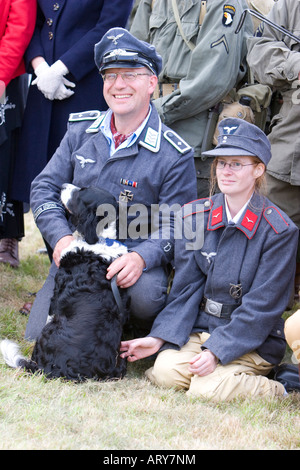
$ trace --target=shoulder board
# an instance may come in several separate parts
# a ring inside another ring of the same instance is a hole
[[[164,138],[174,147],[182,154],[184,154],[191,150],[191,146],[184,141],[179,135],[170,129],[164,132]]]
[[[101,112],[97,110],[92,110],[90,111],[81,112],[75,113],[71,113],[69,116],[69,122],[75,122],[89,120],[94,120],[98,118],[101,114]]]
[[[270,225],[276,233],[281,233],[287,230],[289,226],[289,224],[284,218],[280,211],[275,207],[273,206],[269,206],[264,210],[263,215],[266,220]]]
[[[189,216],[194,214],[206,212],[212,208],[213,204],[210,198],[202,198],[190,202],[186,204],[182,207],[182,217],[185,218]]]
[[[99,130],[100,126],[102,123],[105,117],[105,113],[100,114],[98,118],[92,123],[92,125],[87,128],[85,132],[88,133],[97,133]]]

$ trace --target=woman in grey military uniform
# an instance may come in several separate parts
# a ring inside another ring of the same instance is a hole
[[[182,210],[183,227],[190,226],[189,232],[199,233],[202,229],[204,235],[202,246],[189,244],[184,234],[175,241],[175,276],[167,305],[155,320],[149,337],[122,342],[123,356],[132,361],[160,352],[153,367],[146,372],[151,381],[161,386],[187,389],[189,395],[205,397],[214,401],[227,400],[242,396],[281,396],[286,393],[282,384],[266,377],[275,365],[282,360],[286,346],[282,316],[290,298],[295,268],[294,254],[298,238],[298,228],[281,210],[260,193],[266,166],[271,157],[270,145],[264,133],[254,125],[238,119],[229,118],[222,121],[219,126],[220,133],[216,149],[207,152],[207,156],[216,156],[212,167],[221,192],[209,198],[196,201],[184,206]]]

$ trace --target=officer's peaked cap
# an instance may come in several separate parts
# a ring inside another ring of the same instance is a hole
[[[155,47],[134,37],[130,32],[122,28],[117,27],[108,30],[101,40],[95,46],[95,62],[100,72],[110,68],[136,68],[145,66],[149,68],[155,75],[159,75],[162,67],[162,58],[156,51]]]
[[[271,145],[265,133],[257,126],[239,118],[225,118],[220,122],[218,127],[219,131],[218,142],[217,146],[212,150],[203,152],[204,155],[211,156],[257,156],[267,167],[267,165],[271,158]]]

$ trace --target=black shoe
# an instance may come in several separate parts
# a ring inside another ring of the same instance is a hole
[[[274,375],[273,379],[281,383],[285,388],[286,392],[300,392],[300,373],[299,366],[291,364],[283,363],[273,369]]]

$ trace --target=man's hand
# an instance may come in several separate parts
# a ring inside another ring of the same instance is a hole
[[[53,253],[53,259],[56,265],[59,267],[61,255],[62,251],[70,245],[70,244],[74,239],[75,238],[71,235],[67,235],[69,236],[65,236],[60,239],[55,246]]]
[[[145,261],[139,254],[135,252],[131,252],[121,256],[115,260],[111,263],[107,270],[107,279],[112,279],[114,275],[118,274],[117,277],[117,285],[122,288],[126,288],[132,286],[138,280],[142,273],[145,266]]]
[[[207,349],[203,351],[199,354],[194,357],[190,362],[189,370],[192,374],[201,376],[205,376],[208,375],[213,372],[216,368],[218,363],[218,359],[212,352]]]
[[[149,337],[139,338],[135,339],[121,342],[121,346],[120,349],[122,358],[127,358],[128,362],[133,362],[140,359],[150,356],[158,351],[164,342],[165,341],[161,339],[148,336]]]

